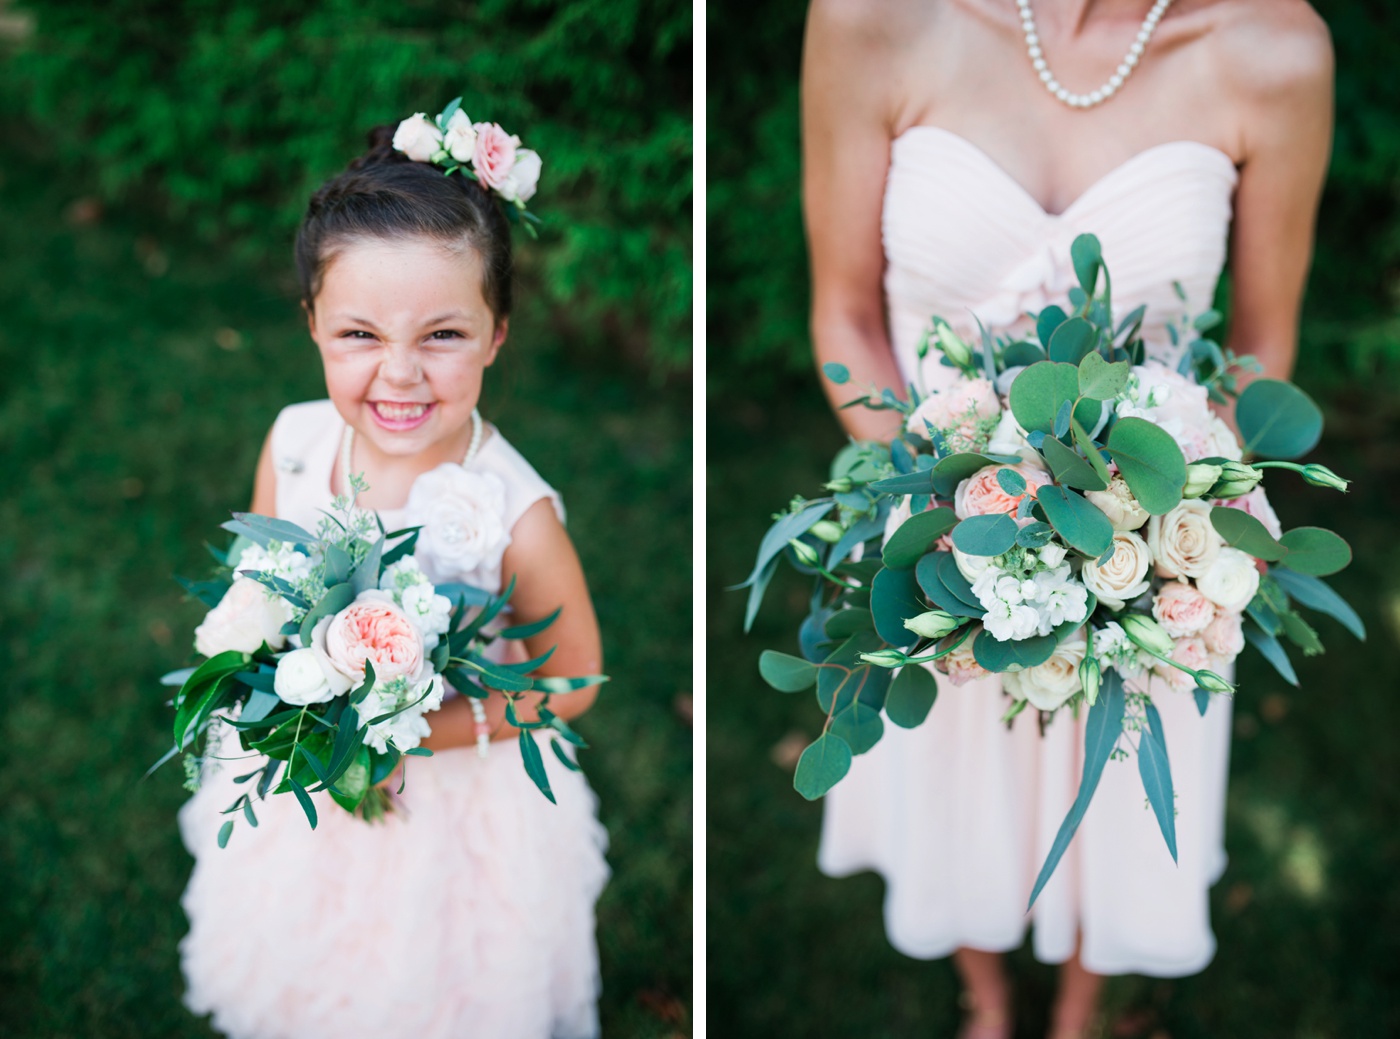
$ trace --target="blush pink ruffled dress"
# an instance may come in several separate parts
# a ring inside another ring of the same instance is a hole
[[[249,770],[230,762],[207,781],[180,811],[181,834],[196,863],[182,903],[192,926],[180,949],[190,1008],[236,1039],[465,1039],[586,1039],[597,1035],[598,960],[594,932],[594,905],[610,873],[604,860],[607,835],[596,816],[596,800],[583,776],[544,756],[558,806],[548,803],[526,776],[515,741],[499,741],[483,761],[473,748],[455,748],[410,762],[403,813],[375,826],[348,815],[323,793],[315,795],[319,825],[313,833],[294,797],[278,796],[256,804],[260,825],[254,830],[241,817],[226,849],[216,847],[222,812],[243,791],[231,778]],[[345,426],[330,401],[287,407],[274,424],[270,446],[277,469],[277,515],[313,530],[332,498],[330,478]],[[499,433],[493,431],[467,469],[497,476],[505,488],[503,518],[506,531],[536,501],[548,497],[563,516],[558,496]],[[419,562],[436,581],[460,580],[491,590],[500,589],[502,548],[469,573],[419,552]],[[410,497],[416,512],[380,510],[387,529],[420,522],[431,505]]]
[[[998,720],[1008,705],[996,678],[954,686],[939,676],[939,696],[926,723],[913,731],[887,725],[885,737],[827,797],[818,865],[832,877],[874,868],[886,878],[885,921],[890,943],[909,956],[938,959],[961,947],[1004,952],[1018,947],[1033,926],[1033,952],[1042,962],[1063,963],[1080,947],[1082,962],[1091,972],[1176,977],[1201,971],[1215,954],[1207,894],[1224,869],[1223,824],[1231,718],[1229,698],[1215,697],[1202,718],[1191,696],[1155,683],[1153,693],[1164,721],[1176,793],[1179,864],[1172,861],[1143,792],[1135,760],[1110,762],[1077,835],[1030,915],[1025,911],[1035,877],[1079,786],[1084,723],[1061,711],[1041,739],[1034,711],[1022,713],[1009,731]],[[1155,357],[1176,362],[1164,322],[1183,313],[1173,282],[1180,282],[1195,313],[1208,309],[1223,264],[1237,172],[1227,155],[1202,143],[1179,141],[1148,149],[1107,173],[1061,214],[1050,214],[986,154],[959,135],[920,125],[894,141],[882,215],[889,327],[904,379],[920,375],[916,347],[931,315],[942,315],[963,332],[976,336],[975,314],[990,330],[1004,330],[1051,302],[1062,304],[1075,279],[1069,256],[1071,241],[1082,232],[1098,235],[1111,273],[1116,316],[1148,303],[1144,333]],[[922,377],[930,390],[955,377],[934,355],[923,363]]]

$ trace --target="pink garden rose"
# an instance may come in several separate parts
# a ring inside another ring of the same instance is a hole
[[[1216,610],[1214,604],[1192,585],[1178,581],[1171,581],[1164,584],[1154,597],[1152,611],[1154,616],[1173,639],[1201,634],[1215,618]]]
[[[1173,660],[1193,670],[1209,669],[1211,664],[1210,655],[1203,639],[1198,636],[1176,639],[1174,650],[1170,655]],[[1195,688],[1195,680],[1191,675],[1159,660],[1153,672],[1163,679],[1173,690],[1188,691]]]
[[[1217,611],[1215,618],[1202,633],[1202,638],[1208,651],[1212,657],[1224,662],[1232,661],[1243,651],[1245,644],[1242,629],[1241,614],[1236,612]]]
[[[363,681],[365,660],[372,661],[377,679],[385,680],[402,676],[414,680],[423,669],[424,648],[423,637],[418,628],[394,602],[391,594],[373,590],[361,593],[353,603],[337,614],[318,622],[312,634],[313,649],[331,682],[337,675],[345,684],[342,692]]]
[[[1014,512],[1028,493],[1033,498],[1038,488],[1051,483],[1051,477],[1042,469],[1028,463],[1021,463],[1013,466],[993,465],[984,467],[960,483],[955,492],[954,509],[959,520],[972,516]],[[997,472],[1005,467],[1020,474],[1028,485],[1026,494],[1016,495],[1008,494],[1001,486],[997,478]]]
[[[953,448],[959,450],[974,450],[984,445],[1001,414],[1001,406],[993,384],[988,379],[978,378],[958,380],[944,389],[932,393],[921,402],[906,421],[906,431],[919,436],[927,436],[929,426],[943,434]]]
[[[520,143],[519,138],[509,134],[496,123],[479,123],[474,126],[477,133],[473,158],[473,169],[483,185],[496,190],[503,184],[515,166],[517,149]]]
[[[988,677],[991,674],[978,664],[973,654],[973,645],[981,629],[979,625],[957,648],[947,655],[934,662],[934,668],[946,676],[953,685],[960,686],[972,681]]]

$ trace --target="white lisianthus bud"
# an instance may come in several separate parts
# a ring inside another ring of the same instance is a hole
[[[799,561],[807,566],[814,567],[819,564],[820,558],[815,548],[795,538],[789,538],[788,543]]]
[[[441,149],[443,138],[436,126],[422,113],[417,113],[411,117],[402,121],[397,128],[392,140],[393,148],[405,154],[410,160],[420,162],[430,162]]]
[[[1096,703],[1101,681],[1101,670],[1098,660],[1092,657],[1087,657],[1079,664],[1078,675],[1088,705],[1092,707]]]
[[[1233,461],[1223,464],[1221,476],[1211,491],[1211,497],[1226,500],[1232,500],[1247,494],[1261,482],[1264,473],[1252,466],[1242,462]]]
[[[1235,687],[1221,676],[1209,670],[1198,670],[1195,675],[1196,681],[1200,688],[1212,693],[1231,693],[1235,692]]]
[[[844,534],[844,529],[840,524],[830,520],[820,520],[809,530],[818,538],[828,543],[835,544]]]
[[[1051,542],[1041,547],[1038,553],[1039,561],[1049,568],[1056,568],[1064,561],[1067,551],[1062,545]],[[1028,550],[1027,557],[1029,558],[1032,553]]]
[[[929,639],[940,639],[954,631],[961,625],[962,621],[942,611],[934,610],[903,621],[904,627],[922,637]]]
[[[1314,464],[1308,464],[1302,467],[1302,474],[1306,482],[1312,485],[1347,492],[1349,481],[1338,476],[1325,466]]]
[[[905,654],[896,650],[887,649],[860,654],[860,659],[869,664],[882,667],[891,668],[902,666],[908,659]]]
[[[467,114],[459,108],[448,121],[444,138],[444,146],[454,160],[461,164],[471,162],[476,145],[477,133]]]
[[[1182,494],[1184,498],[1199,498],[1207,494],[1214,486],[1219,479],[1223,471],[1223,466],[1206,463],[1196,462],[1188,465],[1186,482],[1183,488]]]
[[[1128,612],[1116,618],[1124,632],[1133,643],[1151,653],[1168,657],[1173,651],[1175,644],[1173,639],[1155,619],[1142,614]]]
[[[964,368],[971,362],[972,354],[971,348],[958,336],[946,322],[938,322],[934,333],[938,346],[951,363],[957,367]]]
[[[825,485],[825,489],[837,493],[846,493],[851,491],[854,485],[852,481],[849,477],[843,476],[832,480]]]
[[[279,660],[274,676],[274,689],[279,698],[288,705],[301,706],[329,701],[337,694],[331,686],[314,651],[309,648],[295,650],[285,655]]]

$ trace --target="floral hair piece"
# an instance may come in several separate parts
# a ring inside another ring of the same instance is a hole
[[[507,216],[522,223],[532,237],[537,236],[534,226],[540,219],[527,211],[526,204],[536,191],[542,163],[537,151],[522,148],[520,138],[505,131],[499,124],[484,122],[473,123],[462,108],[458,96],[433,120],[424,113],[417,113],[399,123],[391,145],[412,161],[432,164],[443,168],[445,176],[457,172],[478,182],[504,202]]]

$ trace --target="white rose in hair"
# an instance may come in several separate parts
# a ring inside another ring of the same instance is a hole
[[[1147,543],[1155,561],[1157,574],[1166,577],[1187,577],[1199,579],[1215,566],[1223,541],[1210,520],[1211,505],[1200,499],[1190,499],[1182,502],[1163,516],[1154,516],[1149,520]]]
[[[287,602],[252,579],[240,577],[235,579],[229,590],[195,630],[195,649],[207,658],[229,650],[254,653],[266,642],[271,649],[278,650],[286,644],[280,628],[292,619],[291,607]]]
[[[448,121],[442,145],[458,163],[466,163],[472,160],[476,144],[477,134],[472,122],[462,110],[458,109]]]
[[[278,662],[274,678],[274,689],[280,699],[290,705],[301,706],[328,701],[336,695],[315,652],[309,648],[295,650],[282,657]]]
[[[1238,549],[1231,547],[1220,548],[1218,557],[1212,567],[1196,581],[1197,588],[1203,596],[1223,611],[1237,613],[1245,608],[1257,592],[1260,581],[1260,575],[1253,557]]]
[[[535,194],[542,166],[542,160],[534,150],[522,149],[516,153],[515,164],[497,188],[498,193],[508,201],[528,202]]]
[[[1147,544],[1139,535],[1129,530],[1115,531],[1112,542],[1113,554],[1101,567],[1094,561],[1085,562],[1079,574],[1085,587],[1096,595],[1100,602],[1111,609],[1120,610],[1126,603],[1147,591],[1151,583],[1147,576],[1153,559]]]
[[[413,484],[406,508],[413,525],[423,525],[417,546],[433,558],[439,571],[449,570],[463,574],[497,561],[511,539],[504,522],[505,486],[499,477],[492,473],[471,472],[449,462],[421,476]]]
[[[430,162],[442,147],[443,139],[442,135],[432,121],[428,119],[424,113],[416,113],[415,115],[402,121],[396,129],[392,142],[393,148],[405,154],[410,160],[420,162]]]
[[[1048,660],[1039,665],[1019,671],[1003,673],[1002,680],[1006,691],[1017,700],[1027,700],[1039,710],[1054,711],[1082,688],[1077,669],[1084,658],[1086,646],[1084,635],[1081,631],[1059,644]]]
[[[1086,491],[1084,497],[1103,512],[1115,530],[1120,531],[1138,530],[1149,518],[1149,514],[1138,502],[1125,481],[1121,476],[1114,474],[1107,489],[1102,491]]]

